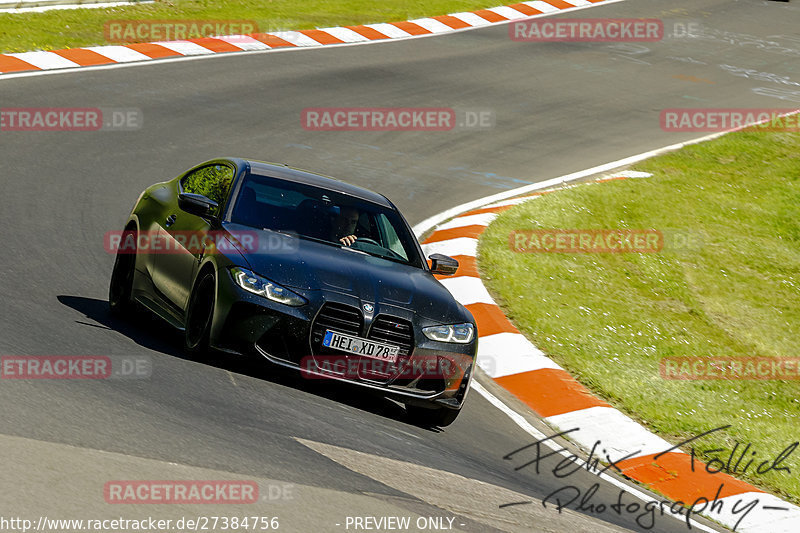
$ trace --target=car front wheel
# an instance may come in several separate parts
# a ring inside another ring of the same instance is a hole
[[[134,306],[132,295],[133,283],[136,259],[136,250],[123,251],[120,249],[117,253],[112,273],[109,289],[109,303],[110,311],[112,315],[121,317],[130,314]],[[125,230],[123,234],[122,242],[127,242],[126,237],[133,235],[135,240],[135,231]]]
[[[185,348],[188,353],[195,355],[207,355],[209,348],[209,339],[215,303],[215,279],[213,273],[205,273],[196,284],[190,296],[185,329]]]

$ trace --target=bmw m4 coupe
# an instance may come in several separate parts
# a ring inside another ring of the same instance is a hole
[[[141,194],[121,232],[108,232],[106,242],[116,255],[109,292],[111,313],[122,315],[141,305],[184,332],[186,351],[199,356],[210,350],[260,357],[272,363],[297,370],[308,378],[333,379],[356,384],[404,403],[411,418],[419,424],[445,426],[456,420],[469,390],[477,351],[477,330],[473,317],[433,275],[454,275],[459,262],[438,253],[426,259],[410,227],[396,207],[383,195],[328,177],[280,165],[226,157],[202,163],[174,179],[151,186]]]

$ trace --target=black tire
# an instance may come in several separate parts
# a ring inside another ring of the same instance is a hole
[[[131,252],[127,250],[126,254],[119,251],[116,256],[111,278],[109,289],[109,304],[110,312],[113,316],[120,317],[130,316],[135,307],[132,295],[136,258],[136,251]],[[122,243],[126,242],[126,237],[133,234],[135,243],[135,231],[127,230],[123,232]]]
[[[208,357],[210,348],[209,344],[211,325],[213,317],[215,302],[215,279],[213,274],[209,272],[202,274],[191,293],[187,310],[184,343],[186,352],[195,356]]]
[[[442,427],[448,426],[454,422],[460,413],[460,409],[436,408],[431,409],[407,404],[406,408],[408,416],[416,425],[431,427],[435,426]]]

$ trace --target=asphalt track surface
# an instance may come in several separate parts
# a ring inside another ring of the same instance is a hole
[[[654,43],[512,43],[506,25],[403,42],[236,56],[0,80],[1,107],[123,107],[143,110],[143,128],[126,132],[0,132],[2,179],[0,282],[0,355],[140,355],[153,363],[150,379],[122,381],[3,381],[0,385],[0,439],[5,463],[0,471],[0,505],[4,516],[71,518],[245,514],[280,517],[282,531],[346,531],[346,516],[430,516],[454,518],[453,528],[466,531],[643,531],[634,514],[556,511],[537,502],[566,483],[585,491],[600,481],[593,502],[616,503],[619,490],[584,471],[562,480],[549,473],[559,459],[543,459],[539,474],[502,456],[534,440],[473,390],[459,420],[442,432],[408,424],[402,408],[386,400],[293,377],[255,362],[224,359],[205,364],[189,360],[181,353],[179,336],[153,318],[123,323],[108,318],[107,291],[113,257],[102,250],[103,234],[120,227],[140,191],[201,161],[226,154],[275,161],[332,175],[387,194],[413,224],[459,203],[700,136],[696,133],[666,133],[659,128],[659,113],[664,107],[791,108],[800,102],[800,40],[793,39],[800,5],[751,0],[632,0],[559,16],[560,18],[651,17],[682,23],[702,23],[704,38],[670,38]],[[494,128],[443,132],[315,132],[302,129],[299,116],[305,107],[446,107],[494,111]],[[103,502],[103,484],[111,479],[258,479],[263,494],[289,483],[292,497],[245,506],[113,506]],[[686,531],[684,521],[656,516],[654,531]],[[522,495],[535,503],[499,509],[497,504],[519,501]]]

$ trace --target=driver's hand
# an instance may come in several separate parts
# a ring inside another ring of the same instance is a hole
[[[338,240],[345,246],[351,246],[357,239],[358,238],[354,235],[349,235],[342,238]]]

